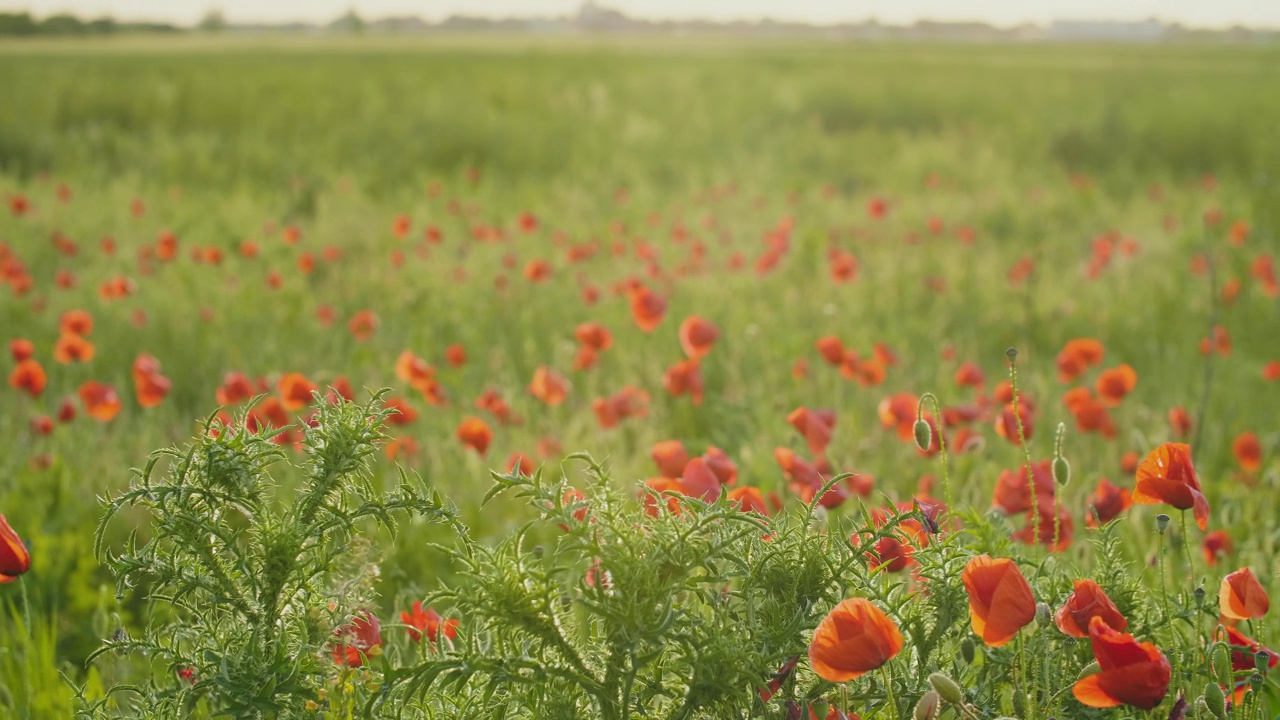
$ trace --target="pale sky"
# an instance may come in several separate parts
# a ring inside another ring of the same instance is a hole
[[[604,0],[603,5],[617,8],[637,17],[654,18],[759,19],[764,17],[820,23],[874,19],[890,23],[908,23],[920,19],[953,20],[982,20],[1001,25],[1031,22],[1045,23],[1053,19],[1140,19],[1151,17],[1192,25],[1217,27],[1239,24],[1280,28],[1280,0]],[[453,14],[492,16],[566,15],[576,12],[581,0],[0,0],[0,11],[28,10],[39,16],[66,11],[82,16],[112,15],[118,19],[152,19],[192,25],[211,8],[221,8],[231,22],[327,21],[354,7],[366,19],[390,15],[415,15],[434,20]]]

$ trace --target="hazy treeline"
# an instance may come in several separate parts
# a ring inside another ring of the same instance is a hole
[[[169,24],[146,22],[119,22],[109,17],[86,20],[67,14],[57,14],[38,19],[26,12],[18,13],[0,13],[0,37],[29,36],[54,36],[103,35],[121,32],[177,32],[180,28]]]

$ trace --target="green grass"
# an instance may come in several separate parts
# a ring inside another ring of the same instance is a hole
[[[879,426],[875,406],[889,393],[936,391],[947,406],[972,398],[950,379],[960,361],[978,361],[993,386],[1003,374],[1005,347],[1019,347],[1025,390],[1039,404],[1032,455],[1047,458],[1059,420],[1076,477],[1062,496],[1079,526],[1070,557],[1088,563],[1083,500],[1101,475],[1130,486],[1118,465],[1123,451],[1145,452],[1169,437],[1167,409],[1200,404],[1204,360],[1196,348],[1212,317],[1208,283],[1188,270],[1192,256],[1211,246],[1219,282],[1238,277],[1245,289],[1220,318],[1235,342],[1231,356],[1218,358],[1196,462],[1214,509],[1214,526],[1229,529],[1238,547],[1228,569],[1252,564],[1270,589],[1278,540],[1276,385],[1261,380],[1263,364],[1280,358],[1280,309],[1247,272],[1259,252],[1277,253],[1280,53],[1276,47],[839,45],[692,39],[618,42],[497,38],[285,40],[186,38],[0,42],[0,194],[25,193],[35,210],[22,218],[0,210],[0,238],[28,265],[37,287],[23,299],[0,292],[0,337],[34,340],[50,381],[40,401],[0,389],[0,509],[33,549],[33,570],[24,578],[34,612],[34,639],[6,621],[0,675],[5,709],[26,707],[14,687],[68,699],[53,666],[84,682],[84,659],[119,623],[137,628],[148,615],[136,596],[116,601],[89,544],[103,495],[120,489],[153,448],[183,440],[215,409],[214,389],[229,370],[262,377],[297,370],[322,383],[345,374],[357,388],[391,386],[421,411],[407,431],[421,448],[407,463],[456,503],[477,537],[500,538],[527,518],[503,500],[480,509],[487,469],[549,437],[607,460],[622,483],[654,475],[648,448],[664,438],[725,448],[749,484],[788,493],[771,454],[776,446],[804,446],[783,418],[798,405],[835,408],[840,419],[829,456],[836,469],[870,472],[891,499],[908,498],[921,475],[939,469]],[[1126,362],[1138,370],[1138,388],[1116,412],[1117,440],[1075,433],[1052,362],[1065,341],[1084,335],[1104,341],[1107,367]],[[634,253],[613,257],[614,222],[655,246],[667,272],[686,261],[689,246],[671,240],[677,224],[707,244],[707,273],[653,283],[671,304],[656,333],[641,333],[609,286],[646,270]],[[421,543],[447,538],[442,529],[411,528],[381,549],[383,611],[448,581],[453,571]],[[691,313],[715,322],[723,336],[703,366],[708,400],[698,408],[663,392],[662,370],[682,357],[675,329]],[[90,378],[116,385],[126,407],[107,425],[82,417],[45,438],[32,436],[28,422]],[[984,425],[985,449],[956,458],[952,481],[964,503],[985,510],[998,472],[1021,464],[1021,454]],[[830,333],[865,354],[884,341],[902,358],[881,387],[861,388],[822,363],[812,343]],[[525,422],[500,428],[486,459],[464,451],[452,433],[484,388],[497,388]],[[59,366],[50,356],[60,312],[77,307],[92,312],[97,356],[89,365]],[[393,375],[396,356],[407,347],[439,367],[451,404],[433,409]],[[600,431],[589,403],[630,383],[653,394],[649,417]],[[161,407],[143,410],[133,402],[129,366],[141,351],[158,357],[174,389]],[[574,325],[590,319],[606,324],[617,341],[593,372],[571,373]],[[1096,282],[1084,278],[1092,238],[1113,229],[1142,243],[1136,258],[1118,257]],[[750,269],[766,232],[787,215],[796,218],[791,251],[776,273],[760,279]],[[536,367],[548,363],[573,379],[566,404],[547,409],[523,391]],[[1265,464],[1256,489],[1237,482],[1231,440],[1248,429],[1262,437]],[[179,260],[142,275],[134,257],[165,228],[180,236]],[[1123,531],[1131,561],[1143,565],[1156,546],[1147,508],[1135,508]],[[850,249],[862,266],[856,283],[836,286],[827,276],[826,249]],[[603,243],[595,259],[571,265],[551,232]],[[122,273],[137,280],[137,294],[113,303],[98,299],[98,283]],[[352,340],[345,319],[367,307],[382,319],[371,343]],[[344,257],[301,276],[296,256],[338,246]],[[510,243],[472,243],[469,231],[478,222],[508,228]],[[553,280],[534,286],[519,274],[532,257],[553,262]],[[194,265],[187,254],[197,244],[225,250],[221,266]],[[1031,282],[1012,287],[1005,274],[1023,256],[1037,263]],[[1243,248],[1227,244],[1225,227],[1239,218],[1254,228]],[[873,223],[863,207],[874,194],[890,199],[889,218]],[[467,366],[447,369],[442,351],[453,342],[468,348]],[[524,210],[538,214],[543,229],[527,237],[513,229]],[[58,230],[80,244],[76,257],[62,256],[48,239]],[[414,219],[409,241],[394,240],[390,224],[402,212]],[[445,242],[417,255],[425,226],[440,226]],[[261,257],[246,261],[235,250],[246,237],[261,242]],[[340,321],[325,329],[314,318],[321,304],[335,306]],[[301,227],[302,244],[285,246],[276,227]],[[801,357],[811,362],[810,380],[794,381],[790,366]],[[598,307],[580,302],[584,281],[603,291]],[[0,586],[0,603],[21,607],[17,586]],[[58,269],[76,273],[76,289],[54,288]],[[1225,221],[1204,231],[1200,217],[1220,207]],[[935,238],[924,229],[929,216],[941,217],[947,232]],[[973,247],[953,239],[959,225],[977,230]],[[747,256],[746,272],[725,270],[732,252]],[[107,234],[120,245],[110,258],[97,248]],[[267,289],[267,271],[283,273],[283,289]],[[62,181],[75,193],[69,204],[54,198]],[[1220,568],[1200,568],[1213,592]],[[147,204],[143,218],[129,214],[134,197]],[[929,277],[945,279],[945,294],[928,290]],[[389,260],[397,247],[409,258],[399,270]]]

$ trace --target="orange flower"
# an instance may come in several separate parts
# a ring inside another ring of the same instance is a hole
[[[1132,505],[1131,492],[1126,488],[1121,488],[1115,485],[1105,478],[1101,478],[1094,492],[1089,495],[1087,502],[1092,511],[1087,514],[1086,523],[1090,528],[1109,522]]]
[[[1140,458],[1136,452],[1128,451],[1123,454],[1121,458],[1121,470],[1127,474],[1136,473]]]
[[[485,422],[479,418],[469,417],[462,421],[457,430],[457,436],[465,446],[473,450],[479,455],[484,456],[493,438],[493,432]]]
[[[1262,373],[1263,380],[1271,381],[1280,380],[1280,360],[1268,362],[1264,367]]]
[[[549,406],[555,406],[563,403],[567,397],[570,387],[569,382],[559,373],[547,366],[543,365],[537,368],[527,389],[533,396]]]
[[[353,337],[359,342],[367,342],[371,340],[380,323],[377,315],[370,310],[360,310],[353,314],[348,324],[348,330]]]
[[[1127,705],[1149,711],[1160,703],[1166,695],[1171,676],[1171,667],[1164,655],[1152,643],[1139,643],[1130,635],[1109,627],[1101,617],[1094,617],[1089,623],[1089,632],[1093,653],[1101,671],[1075,683],[1073,693],[1077,700],[1088,707],[1105,708]]]
[[[435,643],[441,634],[449,640],[455,639],[457,635],[458,619],[445,620],[438,612],[431,608],[423,610],[422,601],[414,601],[410,612],[401,611],[401,620],[407,627],[407,631],[411,639],[418,643],[425,634],[429,642]]]
[[[635,290],[631,292],[630,299],[631,312],[634,320],[639,328],[645,332],[651,332],[656,329],[663,319],[667,308],[667,301],[646,287],[641,286]]]
[[[700,368],[699,361],[692,359],[677,362],[665,371],[663,378],[663,383],[668,393],[674,397],[689,394],[694,405],[701,405],[704,395],[704,383]]]
[[[384,403],[386,409],[394,411],[387,418],[386,422],[390,425],[405,425],[410,424],[416,420],[417,416],[417,411],[410,405],[406,399],[399,397],[388,397]]]
[[[513,414],[512,410],[496,389],[488,388],[475,400],[475,408],[491,412],[502,425],[515,424],[521,424],[521,419]]]
[[[1114,603],[1096,582],[1090,579],[1074,581],[1074,590],[1067,600],[1055,615],[1055,623],[1062,632],[1070,636],[1082,638],[1089,636],[1088,629],[1093,618],[1101,618],[1112,630],[1123,631],[1128,627],[1127,620],[1123,617]]]
[[[256,390],[251,381],[247,376],[239,372],[231,372],[225,376],[222,384],[216,391],[216,400],[219,405],[234,405],[249,400],[256,394]]]
[[[738,469],[736,465],[719,447],[709,446],[702,456],[707,465],[723,485],[734,485],[738,478]]]
[[[913,440],[913,427],[916,419],[917,403],[917,398],[909,393],[901,393],[884,398],[878,405],[878,415],[883,426],[889,429],[896,429],[899,439],[908,442]]]
[[[312,401],[312,393],[316,391],[317,386],[300,373],[292,372],[281,377],[277,385],[277,390],[284,409],[292,412],[307,406]]]
[[[586,322],[577,326],[574,334],[577,341],[584,346],[600,352],[607,350],[612,346],[613,340],[611,333],[602,325],[596,322]]]
[[[29,552],[21,539],[11,527],[4,516],[0,514],[0,584],[12,582],[30,569],[31,560]]]
[[[1192,421],[1190,415],[1183,406],[1176,406],[1168,412],[1168,420],[1171,427],[1172,434],[1179,437],[1189,435],[1192,429]]]
[[[15,362],[20,363],[32,357],[35,352],[35,346],[31,341],[22,338],[10,339],[9,346],[10,354]]]
[[[33,398],[37,398],[41,395],[47,384],[47,376],[45,371],[38,361],[29,357],[18,362],[8,378],[9,385],[15,389],[27,392]]]
[[[1064,383],[1071,382],[1087,369],[1101,362],[1104,352],[1104,346],[1098,341],[1091,338],[1077,338],[1067,342],[1063,349],[1058,355],[1056,361],[1059,372],[1059,380]]]
[[[451,344],[446,348],[445,353],[446,362],[452,367],[460,367],[466,364],[467,354],[465,348],[460,344]]]
[[[1234,552],[1234,544],[1226,530],[1216,530],[1207,533],[1202,544],[1202,551],[1206,560],[1206,564],[1211,566],[1216,564],[1220,558]]]
[[[855,598],[840,602],[817,626],[809,647],[810,662],[815,673],[829,682],[845,682],[859,677],[880,667],[899,653],[903,645],[903,638],[896,624],[882,611],[865,598]]]
[[[980,555],[969,561],[962,572],[962,580],[968,594],[972,629],[988,646],[999,647],[1010,641],[1020,630],[1035,619],[1036,604],[1030,585],[1012,560],[1006,558],[994,559],[987,555]]]
[[[715,325],[704,319],[694,316],[690,316],[681,323],[679,330],[679,339],[683,350],[691,360],[698,360],[706,355],[712,348],[719,336],[719,332]]]
[[[1241,468],[1247,472],[1257,472],[1261,467],[1261,446],[1257,435],[1252,432],[1245,432],[1236,437],[1232,445],[1233,452]]]
[[[741,512],[753,512],[768,517],[770,514],[762,493],[757,487],[742,485],[729,490],[727,494],[728,500],[733,504],[737,505]]]
[[[415,389],[422,391],[424,387],[428,387],[435,379],[435,370],[420,357],[409,350],[404,350],[398,357],[395,369],[395,373],[398,379],[408,383]]]
[[[347,625],[339,628],[335,631],[331,649],[335,663],[349,667],[360,667],[373,650],[382,646],[381,627],[379,619],[369,611],[363,611]]]
[[[1101,401],[1107,405],[1116,406],[1136,387],[1137,376],[1133,368],[1126,364],[1102,371],[1097,379],[1096,390]]]
[[[1222,615],[1233,620],[1247,620],[1259,618],[1265,615],[1269,609],[1269,596],[1250,568],[1243,568],[1224,577],[1220,587],[1219,608]]]
[[[60,363],[67,364],[74,362],[89,362],[95,357],[95,348],[92,343],[80,335],[71,333],[64,333],[56,340],[54,348],[54,359]]]
[[[94,381],[88,381],[80,386],[77,393],[85,407],[88,415],[101,422],[107,422],[113,419],[121,409],[122,403],[113,387]]]
[[[816,341],[815,346],[825,361],[832,365],[838,366],[845,362],[846,351],[840,339],[835,336],[825,336]]]
[[[62,334],[70,334],[84,336],[91,334],[94,325],[92,316],[86,310],[69,310],[61,315],[59,325],[59,329]]]
[[[1193,509],[1198,526],[1203,530],[1207,530],[1210,507],[1202,492],[1192,461],[1189,446],[1181,443],[1166,443],[1151,452],[1137,468],[1135,487],[1132,496],[1133,501],[1139,504],[1168,504],[1180,510]]]
[[[690,497],[698,498],[707,502],[715,502],[719,497],[722,491],[721,485],[718,478],[707,465],[705,460],[699,457],[691,460],[686,464],[677,484],[677,489],[682,493]]]
[[[135,394],[138,404],[142,407],[153,407],[159,405],[167,395],[171,388],[171,381],[160,373],[160,363],[153,357],[145,353],[137,356],[132,369],[132,376],[135,387]]]
[[[958,386],[965,387],[981,388],[985,383],[985,376],[982,370],[976,363],[970,362],[966,362],[956,372],[954,378]]]
[[[1231,646],[1231,658],[1233,673],[1237,678],[1246,678],[1258,671],[1258,655],[1264,656],[1267,669],[1274,669],[1280,662],[1280,657],[1275,652],[1246,636],[1233,626],[1226,626],[1228,644]],[[1236,680],[1232,699],[1236,706],[1240,705],[1249,686],[1247,680]]]
[[[661,476],[669,478],[678,478],[682,476],[685,466],[689,460],[689,455],[682,442],[678,440],[667,440],[656,443],[651,450],[651,455],[657,466]]]
[[[1018,420],[1021,419],[1021,437],[1026,440],[1030,440],[1034,433],[1034,417],[1028,403],[1020,402],[1015,414],[1013,403],[1008,403],[996,418],[994,425],[997,435],[1016,445],[1020,445],[1019,426]]]
[[[827,409],[810,410],[802,406],[792,411],[787,417],[787,422],[805,437],[810,453],[816,456],[824,454],[831,440],[836,420],[834,411]]]

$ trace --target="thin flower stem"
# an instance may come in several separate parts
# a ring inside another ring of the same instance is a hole
[[[949,479],[949,466],[948,453],[942,414],[937,397],[930,391],[921,396],[922,404],[927,398],[931,401],[935,415],[942,468],[944,496],[948,511],[954,508]]]
[[[1207,224],[1203,231],[1203,245],[1209,283],[1210,312],[1207,337],[1210,344],[1209,352],[1205,353],[1201,393],[1197,410],[1192,445],[1193,449],[1199,447],[1212,388],[1214,373],[1214,357],[1216,353],[1214,346],[1214,330],[1218,325],[1221,308],[1221,302],[1217,287],[1216,272]]]
[[[882,667],[882,673],[886,684],[887,700],[891,710],[894,720],[900,720],[899,711],[893,689],[892,676],[887,665]]]
[[[1163,623],[1167,624],[1171,615],[1169,606],[1165,567],[1165,541],[1164,534],[1160,532],[1159,537],[1158,568],[1159,572],[1161,593],[1162,597]]]
[[[1185,509],[1181,513],[1182,539],[1186,556],[1188,577],[1192,578],[1194,571],[1194,566],[1190,546],[1190,537],[1188,531],[1188,527]]]
[[[1033,545],[1039,545],[1041,536],[1039,511],[1031,456],[1026,444],[1026,438],[1020,411],[1020,396],[1017,379],[1017,349],[1011,347],[1006,352],[1009,364],[1009,372],[1012,396],[1013,413],[1015,417],[1019,443],[1024,459],[1028,485],[1030,490],[1030,500],[1032,504],[1032,517],[1034,537]]]

